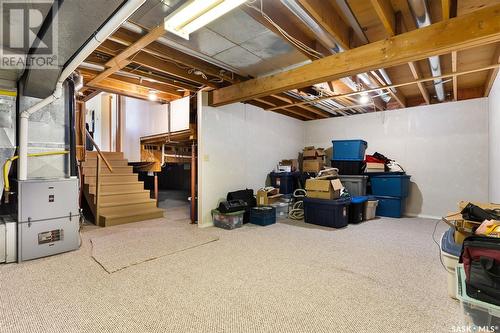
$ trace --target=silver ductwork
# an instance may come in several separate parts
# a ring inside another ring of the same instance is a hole
[[[407,0],[411,12],[415,20],[417,27],[420,28],[428,26],[432,24],[426,0]],[[433,56],[428,59],[429,61],[430,69],[433,77],[441,76],[441,68],[439,56]],[[445,100],[445,95],[443,81],[440,79],[435,79],[434,83],[437,99],[441,102]]]
[[[322,44],[326,46],[333,53],[339,53],[345,51],[330,34],[323,29],[297,2],[296,0],[281,0],[282,3],[297,17],[320,39]],[[356,76],[369,88],[379,88],[370,79],[368,73],[361,73]],[[357,85],[349,78],[340,79],[343,83],[354,91],[359,90]],[[376,91],[385,103],[390,102],[391,96],[387,94],[383,94],[382,91]],[[361,29],[356,21],[355,25],[359,30],[362,33]],[[388,76],[382,68],[384,78]],[[364,37],[367,43],[366,37]],[[349,8],[349,12],[351,13]]]

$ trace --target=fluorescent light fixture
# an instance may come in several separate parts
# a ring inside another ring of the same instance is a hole
[[[181,7],[165,18],[164,24],[166,30],[179,36],[186,39],[189,39],[189,34],[201,28],[244,3],[247,0],[189,0]]]
[[[157,93],[156,91],[150,91],[148,95],[148,99],[151,101],[157,101],[158,98]]]
[[[367,104],[370,102],[370,95],[369,97],[368,93],[362,93],[359,99],[360,104],[366,105]]]

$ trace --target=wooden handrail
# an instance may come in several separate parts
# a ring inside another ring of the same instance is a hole
[[[90,141],[96,149],[97,152],[104,162],[110,172],[113,172],[113,170],[111,166],[107,160],[102,153],[100,149],[90,134],[87,129],[85,129],[86,135],[89,139]]]

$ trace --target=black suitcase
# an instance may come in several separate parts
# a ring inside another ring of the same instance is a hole
[[[250,212],[251,208],[256,207],[257,204],[253,189],[247,189],[243,190],[240,190],[232,192],[227,193],[227,201],[237,200],[241,200],[245,202],[246,202],[247,206],[245,210],[244,219],[244,223],[249,223],[250,219]]]
[[[463,263],[466,277],[466,292],[468,296],[478,300],[500,306],[500,238],[495,238],[480,236],[470,236],[464,240],[460,262]]]

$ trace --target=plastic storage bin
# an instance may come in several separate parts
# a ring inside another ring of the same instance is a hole
[[[348,176],[344,175],[340,175],[339,178],[344,186],[348,192],[352,197],[361,196],[365,196],[366,194],[366,190],[367,186],[368,176],[359,176],[352,175]]]
[[[295,172],[281,172],[277,173],[272,171],[269,175],[271,180],[271,186],[276,187],[274,188],[279,188],[281,194],[292,194],[297,187],[297,179],[301,173]]]
[[[403,216],[406,202],[405,198],[396,197],[382,196],[375,196],[378,201],[378,205],[376,211],[376,215],[386,217],[400,218]]]
[[[465,330],[468,332],[497,332],[500,327],[500,306],[493,305],[485,302],[479,301],[468,296],[466,292],[465,279],[465,272],[462,264],[459,264],[456,269],[457,289],[457,297],[460,301],[462,309],[463,319],[464,323],[469,330]]]
[[[221,213],[216,209],[212,210],[212,215],[214,226],[224,229],[230,230],[241,227],[243,224],[243,222],[245,211],[240,211],[232,213]]]
[[[365,209],[368,199],[368,197],[364,196],[357,196],[351,198],[351,202],[349,206],[349,217],[348,221],[352,224],[356,224],[362,222],[364,219],[364,215]]]
[[[331,162],[331,166],[338,169],[340,175],[360,175],[364,172],[366,164],[364,160],[356,161],[355,161],[333,160]]]
[[[411,176],[407,175],[378,175],[376,176],[371,176],[370,179],[372,194],[378,196],[408,197],[409,184]]]
[[[260,207],[255,207],[251,209],[250,214],[250,223],[258,225],[263,226],[271,225],[276,223],[276,210],[274,207],[270,206],[264,206]]]
[[[362,140],[332,140],[333,146],[333,160],[364,160],[366,150],[368,145],[366,141]]]
[[[348,226],[348,207],[350,203],[350,198],[343,198],[335,200],[330,200],[309,198],[305,197],[303,202],[304,208],[304,219],[306,223],[336,228],[342,228]]]
[[[287,203],[280,202],[270,205],[274,208],[275,208],[276,219],[283,218],[287,218],[288,216],[288,212],[289,204]]]
[[[364,219],[365,221],[373,219],[376,217],[376,211],[378,204],[378,200],[370,198],[369,198],[365,206],[364,217]]]
[[[452,298],[456,299],[457,297],[456,293],[457,289],[456,268],[458,264],[462,246],[454,242],[454,230],[455,229],[451,228],[444,233],[441,238],[441,259],[448,273],[447,277],[448,295]]]

